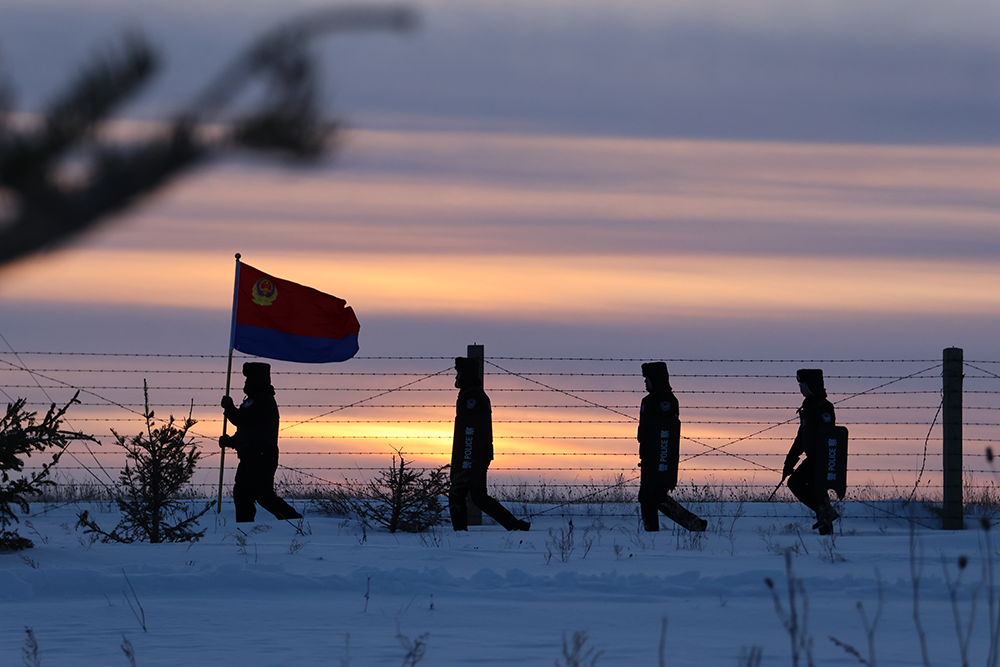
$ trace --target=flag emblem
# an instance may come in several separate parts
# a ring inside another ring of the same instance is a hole
[[[255,304],[263,306],[269,306],[273,303],[277,296],[277,288],[268,278],[262,278],[255,283],[252,289],[252,299]]]

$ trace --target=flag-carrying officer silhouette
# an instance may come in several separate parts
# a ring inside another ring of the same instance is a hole
[[[641,473],[640,477],[639,502],[642,521],[646,531],[659,531],[659,511],[688,530],[699,532],[706,531],[707,521],[698,517],[683,507],[668,494],[676,487],[678,476],[680,430],[679,407],[670,385],[666,362],[652,362],[642,364],[642,372],[648,394],[641,401],[638,434]]]
[[[470,495],[473,503],[509,531],[516,530],[528,531],[531,524],[516,518],[496,500],[487,494],[487,475],[489,465],[493,458],[491,407],[490,401],[483,388],[483,380],[476,360],[460,357],[455,359],[456,377],[455,386],[460,389],[457,401],[451,468],[451,487],[449,495],[449,509],[454,531],[468,530],[466,497]]]
[[[278,444],[279,412],[274,396],[275,392],[270,380],[270,364],[255,362],[246,362],[243,366],[245,401],[237,408],[230,396],[224,396],[221,403],[225,417],[238,428],[232,436],[226,435],[219,437],[220,447],[230,447],[236,450],[239,460],[233,491],[237,523],[254,521],[256,511],[255,502],[279,519],[299,519],[303,517],[294,508],[274,493],[274,477],[278,463]]]
[[[827,398],[822,371],[818,369],[801,369],[795,374],[804,400],[798,411],[800,423],[795,439],[786,457],[783,468],[783,477],[788,479],[787,485],[797,499],[811,509],[816,514],[816,522],[813,526],[822,536],[833,532],[833,522],[840,517],[831,504],[827,489],[834,489],[841,499],[845,496],[846,481],[847,429],[836,425],[834,406]],[[803,453],[805,457],[800,464],[798,459]]]

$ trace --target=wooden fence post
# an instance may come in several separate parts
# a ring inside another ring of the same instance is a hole
[[[963,350],[959,348],[946,348],[943,352],[943,367],[942,371],[943,383],[942,431],[943,447],[943,499],[942,514],[943,530],[960,530],[964,528],[963,513],[962,461],[963,453],[962,417],[963,367]]]
[[[477,361],[478,374],[480,378],[485,380],[484,355],[484,345],[473,344],[467,346],[467,358]],[[481,526],[483,521],[482,516],[482,510],[476,506],[472,500],[471,493],[466,497],[467,509],[468,525],[473,526]]]

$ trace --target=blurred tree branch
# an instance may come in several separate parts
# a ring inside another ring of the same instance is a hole
[[[0,266],[61,243],[126,208],[198,164],[226,152],[241,149],[282,154],[295,159],[312,160],[326,152],[338,127],[324,119],[318,101],[317,64],[309,48],[314,40],[329,33],[368,30],[407,30],[415,26],[415,15],[405,7],[325,8],[283,24],[262,36],[226,68],[181,112],[155,136],[126,144],[112,142],[101,133],[110,115],[157,73],[161,59],[143,35],[132,31],[84,66],[64,92],[52,102],[37,123],[16,122],[12,116],[13,96],[11,88],[0,80]],[[254,84],[264,87],[258,101],[245,110],[235,109],[238,96]],[[208,124],[221,125],[221,131],[207,132]]]

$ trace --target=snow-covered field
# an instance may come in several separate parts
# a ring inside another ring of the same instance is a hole
[[[220,665],[407,665],[404,644],[424,646],[423,665],[511,664],[562,665],[563,638],[585,630],[601,665],[657,665],[663,619],[667,620],[664,655],[667,665],[746,665],[751,646],[761,648],[764,665],[792,665],[791,644],[764,578],[772,579],[786,612],[789,602],[784,549],[793,549],[792,570],[804,586],[809,615],[803,622],[817,665],[857,665],[860,661],[830,640],[832,636],[870,658],[859,602],[869,622],[875,622],[881,585],[883,607],[873,634],[875,657],[881,667],[924,664],[914,617],[913,565],[919,568],[919,612],[932,665],[961,665],[954,609],[964,634],[974,616],[969,644],[970,664],[988,664],[991,602],[996,595],[985,582],[973,607],[971,590],[983,580],[983,552],[1000,561],[995,547],[980,549],[987,534],[971,516],[966,531],[945,533],[925,509],[917,515],[915,560],[911,561],[911,529],[899,504],[848,502],[834,536],[820,539],[801,507],[784,503],[708,504],[690,506],[711,521],[704,538],[671,529],[668,519],[658,535],[638,531],[633,507],[561,508],[534,516],[530,533],[509,533],[491,524],[458,535],[445,526],[423,536],[362,529],[355,521],[309,512],[305,503],[294,503],[307,512],[301,531],[262,512],[241,545],[230,504],[206,517],[207,534],[198,544],[96,544],[74,528],[78,509],[90,509],[100,524],[113,526],[117,518],[105,504],[56,507],[37,504],[18,529],[37,543],[33,550],[0,554],[0,665],[37,664],[25,652],[30,628],[38,645],[37,663],[46,667],[130,665],[122,644],[131,645],[137,666]],[[957,578],[959,556],[969,556],[952,605],[947,580]],[[516,514],[542,512],[546,507],[512,505]],[[572,522],[572,547],[565,538]]]

